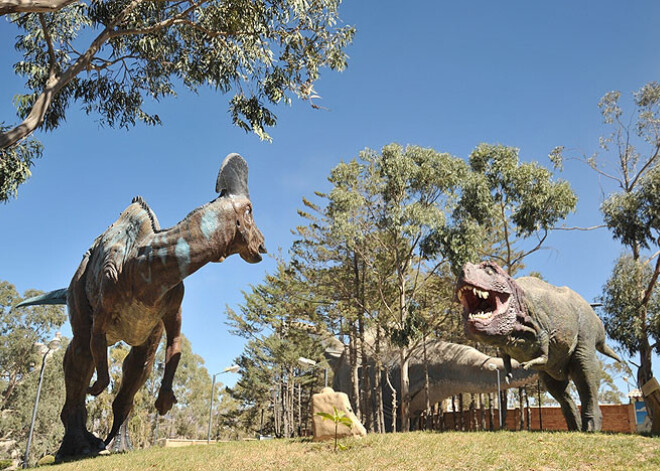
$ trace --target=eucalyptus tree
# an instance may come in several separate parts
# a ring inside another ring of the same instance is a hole
[[[59,414],[65,400],[64,385],[64,379],[61,366],[66,345],[69,341],[63,337],[61,348],[49,353],[45,363],[37,415],[36,414],[31,447],[29,465],[33,466],[41,457],[56,451],[64,430],[59,419]],[[24,454],[32,419],[43,356],[43,354],[28,355],[27,360],[31,361],[31,367],[22,377],[20,381],[8,396],[0,413],[0,440],[8,440],[0,452],[0,458],[9,458],[12,452],[18,452],[20,457]],[[12,441],[16,442],[13,446],[7,447]]]
[[[34,290],[27,290],[22,298],[14,286],[6,281],[0,281],[0,337],[2,341],[0,345],[0,410],[4,410],[6,402],[26,374],[30,372],[38,354],[35,346],[36,342],[46,343],[52,335],[66,320],[66,315],[62,306],[34,306],[17,309],[13,307],[24,299],[40,293]]]
[[[328,195],[327,216],[331,225],[328,232],[364,265],[369,277],[370,294],[368,301],[376,325],[386,333],[389,341],[398,348],[401,367],[401,430],[409,430],[409,380],[408,376],[409,354],[414,343],[420,341],[419,294],[446,259],[442,255],[424,264],[423,244],[430,235],[442,231],[451,225],[450,215],[458,199],[460,185],[469,170],[462,160],[447,154],[415,146],[402,147],[391,143],[380,152],[368,149],[360,153],[359,158],[347,163],[341,163],[333,170],[330,179],[334,186]],[[355,305],[363,311],[366,305]],[[441,253],[439,248],[434,255]]]
[[[340,25],[338,10],[341,0],[237,0],[194,1],[129,0],[88,2],[51,0],[17,2],[0,0],[0,15],[12,14],[9,18],[21,32],[15,46],[24,58],[13,66],[16,73],[26,78],[26,93],[15,94],[19,123],[11,125],[0,123],[0,202],[15,196],[17,187],[28,178],[33,161],[42,154],[41,144],[31,136],[36,129],[55,130],[65,119],[72,102],[78,102],[86,113],[96,113],[102,125],[128,128],[140,122],[150,125],[161,123],[158,114],[147,111],[146,102],[176,95],[175,87],[185,87],[194,91],[206,85],[224,94],[234,91],[228,105],[233,124],[269,140],[266,128],[275,125],[276,117],[271,109],[273,105],[290,102],[294,96],[312,102],[317,96],[314,85],[323,67],[342,71],[347,65],[346,47],[352,40],[355,28]]]
[[[265,282],[251,288],[251,292],[244,293],[244,301],[237,311],[227,307],[228,323],[231,327],[231,332],[249,340],[237,363],[241,368],[241,376],[232,394],[241,401],[244,412],[243,417],[245,423],[253,427],[257,411],[267,410],[266,402],[272,405],[273,429],[278,436],[290,436],[295,432],[296,412],[294,407],[296,387],[313,382],[318,386],[318,376],[310,376],[308,380],[301,378],[298,358],[303,357],[313,359],[321,365],[323,360],[323,334],[327,335],[317,324],[316,304],[310,298],[310,291],[296,277],[295,271],[287,264],[280,260],[277,272],[266,276]]]
[[[56,330],[64,323],[66,316],[61,306],[38,306],[15,309],[15,305],[24,299],[40,293],[34,290],[27,290],[21,298],[14,285],[6,281],[0,281],[0,373],[0,439],[15,440],[19,453],[24,453],[32,415],[43,353],[39,351],[38,343],[46,344]],[[49,353],[44,370],[41,395],[30,456],[37,459],[55,448],[62,431],[58,420],[59,412],[64,400],[64,381],[61,372],[61,364],[63,349]],[[14,450],[5,448],[3,451],[8,453]],[[54,428],[52,423],[58,423]]]
[[[493,259],[512,275],[524,266],[524,258],[542,248],[551,230],[571,212],[575,210],[577,198],[567,181],[553,180],[552,172],[535,161],[520,162],[518,148],[481,143],[469,156],[469,164],[472,172],[464,184],[459,216],[478,222],[484,242],[479,251],[479,257]]]
[[[659,343],[651,344],[651,338],[657,338],[658,326],[656,291],[660,267],[660,159],[660,83],[649,82],[632,94],[635,111],[631,116],[626,116],[620,104],[621,92],[613,91],[606,93],[598,103],[602,117],[609,132],[600,137],[600,150],[587,157],[579,158],[598,174],[602,181],[611,184],[614,188],[600,206],[604,221],[615,240],[619,241],[628,252],[617,260],[612,275],[603,288],[603,311],[605,315],[605,327],[609,335],[620,342],[629,354],[639,353],[637,383],[640,388],[652,378],[652,351],[659,348]],[[563,148],[559,147],[551,154],[558,166],[562,164]]]

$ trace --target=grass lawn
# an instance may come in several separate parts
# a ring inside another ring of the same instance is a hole
[[[324,443],[296,440],[278,440],[216,443],[210,446],[196,446],[181,448],[155,448],[62,464],[49,469],[56,471],[93,471],[206,470],[210,471],[225,470],[308,470],[312,471],[339,470],[430,470],[447,469],[502,470],[660,470],[660,439],[634,435],[569,433],[563,432],[508,432],[444,433],[414,432],[405,434],[370,435],[362,440],[350,439],[340,441],[346,448],[334,454],[331,442]]]

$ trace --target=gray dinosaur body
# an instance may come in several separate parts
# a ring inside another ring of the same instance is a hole
[[[598,404],[598,392],[601,368],[596,355],[596,350],[620,362],[615,352],[605,344],[605,332],[602,323],[589,304],[577,293],[566,287],[556,287],[534,277],[525,277],[514,280],[494,262],[484,262],[479,265],[468,264],[464,267],[457,286],[457,295],[464,307],[465,331],[471,338],[499,347],[506,354],[505,361],[513,358],[521,362],[524,368],[533,368],[539,371],[539,376],[552,396],[559,402],[569,430],[598,431],[601,427],[601,416]],[[574,382],[580,398],[582,409],[580,417],[568,389],[570,379]]]

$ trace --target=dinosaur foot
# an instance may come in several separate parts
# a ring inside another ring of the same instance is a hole
[[[105,444],[102,440],[86,430],[82,433],[72,433],[66,434],[58,451],[55,457],[55,463],[59,463],[67,461],[72,461],[102,455],[106,455],[110,453],[106,448]]]

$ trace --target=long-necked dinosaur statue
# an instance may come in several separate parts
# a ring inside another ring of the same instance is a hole
[[[498,390],[496,369],[502,372],[502,389],[506,389],[530,384],[535,381],[537,372],[522,369],[513,359],[511,378],[505,383],[505,367],[503,359],[489,356],[470,346],[447,342],[437,339],[431,339],[426,342],[427,366],[429,378],[429,399],[431,404],[439,403],[444,399],[462,393],[484,393]],[[423,359],[424,344],[416,346],[412,351],[409,369],[410,413],[412,417],[418,416],[426,409],[425,382],[425,371]],[[333,389],[352,395],[351,384],[351,372],[348,347],[336,339],[330,338],[325,353],[325,357],[334,373]],[[401,403],[399,353],[394,349],[386,349],[381,354],[381,363],[389,372],[390,383],[395,388],[398,402]],[[390,431],[392,393],[383,375],[381,386],[385,419]],[[375,363],[375,355],[371,354],[368,360],[373,382],[373,374]],[[373,340],[371,335],[367,335],[368,351],[373,351]]]
[[[22,302],[19,306],[39,304],[67,304],[73,335],[64,358],[66,398],[61,414],[65,435],[56,457],[57,462],[71,457],[99,453],[111,441],[131,410],[135,394],[150,374],[157,348],[164,330],[167,338],[166,363],[158,396],[154,405],[162,416],[177,402],[171,387],[180,356],[181,303],[184,293],[183,279],[209,262],[220,262],[232,254],[239,254],[248,263],[258,263],[265,252],[264,238],[253,219],[247,181],[248,168],[244,159],[236,153],[225,158],[218,175],[216,186],[219,197],[193,211],[171,229],[161,229],[155,215],[145,201],[138,196],[110,227],[96,239],[84,256],[68,288],[54,291]],[[87,414],[85,399],[87,394],[98,395],[109,385],[107,347],[119,341],[123,341],[133,347],[124,361],[121,385],[113,402],[113,427],[104,442],[86,429]],[[96,381],[89,387],[95,368],[97,374]]]

